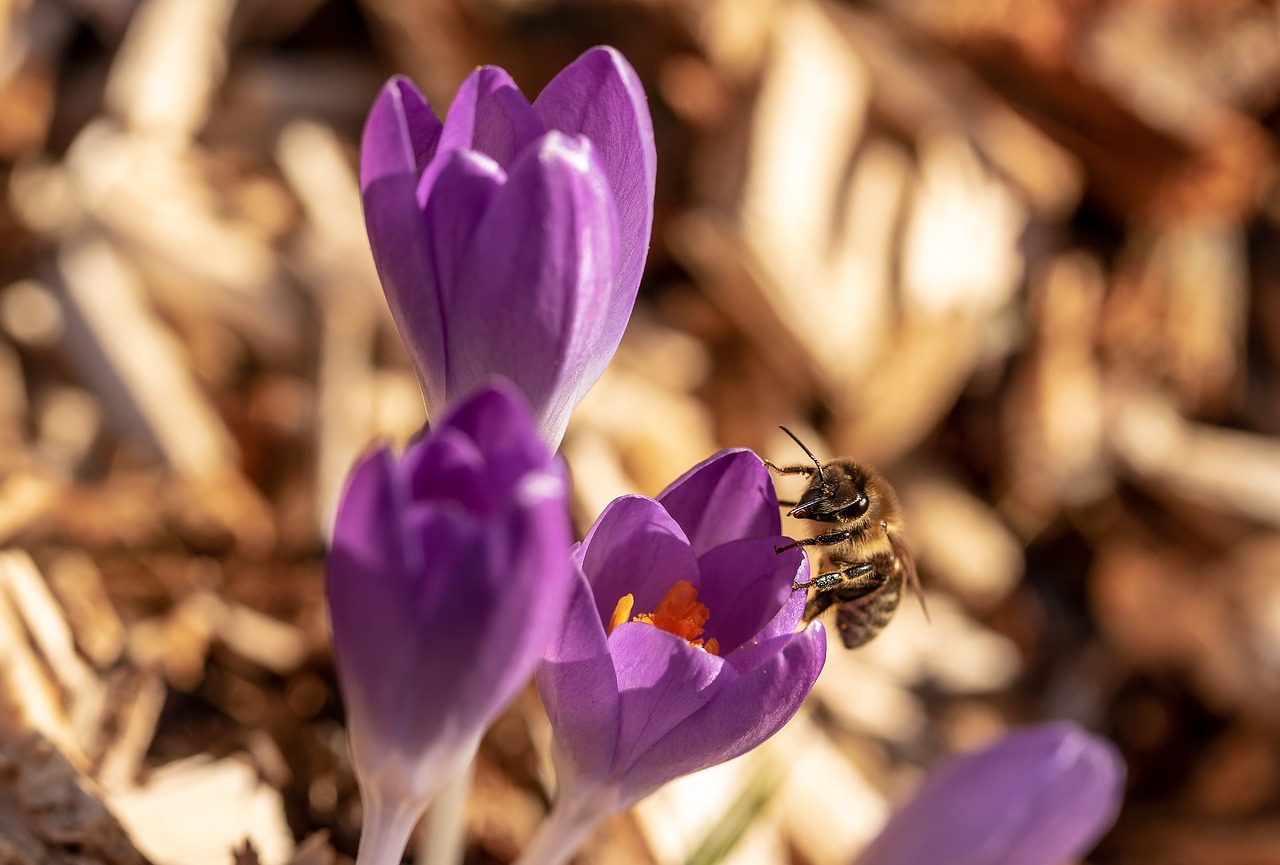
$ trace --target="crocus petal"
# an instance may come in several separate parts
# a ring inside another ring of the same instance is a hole
[[[465,402],[449,415],[447,425],[466,436],[485,457],[484,485],[489,495],[509,495],[514,482],[546,464],[546,447],[543,441],[523,434],[534,422],[527,405],[516,389],[506,382],[492,379],[476,397]],[[560,470],[558,464],[555,470],[558,476]]]
[[[591,778],[605,777],[613,761],[619,726],[619,689],[603,626],[585,574],[576,569],[562,625],[536,670],[538,689],[561,748],[572,763],[576,774]]]
[[[572,409],[595,382],[615,352],[633,305],[652,228],[655,160],[652,126],[639,80],[617,51],[598,49],[587,53],[550,85],[536,110],[504,71],[490,66],[476,70],[461,86],[442,125],[407,79],[395,79],[383,90],[367,122],[362,153],[362,191],[371,246],[392,314],[421,384],[431,422],[475,391],[484,377],[494,373],[512,379],[533,405],[542,439],[557,447]]]
[[[398,614],[404,589],[396,583],[396,577],[405,570],[403,541],[398,520],[398,501],[392,486],[392,456],[383,448],[364,457],[351,474],[340,503],[334,530],[333,550],[329,557],[326,592],[335,634],[345,637],[335,641],[335,662],[340,673],[365,695],[378,689],[378,682],[365,680],[358,673],[375,661],[382,649],[377,640],[364,638],[366,626]],[[369,696],[353,700],[352,711],[359,712],[373,701]],[[359,726],[369,727],[367,720]]]
[[[718,639],[722,654],[727,654],[758,634],[790,596],[792,584],[803,565],[804,554],[798,548],[777,553],[774,548],[787,542],[782,536],[767,538],[747,538],[721,544],[698,558],[698,566],[702,580],[698,598],[710,611],[704,637]]]
[[[411,186],[416,186],[416,180],[436,152],[443,127],[426,100],[411,81],[403,76],[395,76],[384,85],[371,109],[363,132],[360,157],[362,183],[387,176],[409,176]]]
[[[335,539],[344,556],[354,564],[376,574],[385,566],[400,567],[403,545],[395,517],[401,503],[392,487],[393,458],[387,448],[380,448],[361,458],[349,475],[339,506],[334,529]],[[344,582],[339,588],[348,589]]]
[[[691,646],[685,640],[646,623],[633,622],[620,625],[608,639],[620,694],[619,750],[615,758],[615,770],[624,771],[636,760],[649,760],[648,753],[654,744],[705,706],[737,678],[736,673],[721,658]]]
[[[442,500],[451,500],[465,510],[480,513],[491,513],[499,496],[492,494],[484,482],[484,458],[471,439],[448,427],[442,427],[439,433],[405,456],[401,471],[408,481],[410,494],[413,499],[437,503]]]
[[[613,207],[590,141],[548,133],[537,147],[526,150],[512,167],[507,183],[498,192],[474,233],[449,310],[450,332],[486,334],[484,339],[452,339],[449,344],[448,374],[450,399],[474,389],[475,383],[496,372],[514,380],[535,408],[543,440],[559,442],[577,399],[588,355],[592,354],[617,255],[617,227]]]
[[[380,564],[351,555],[364,542],[358,537],[371,520],[367,516],[356,521],[361,494],[353,478],[354,500],[349,492],[340,508],[329,560],[327,583],[336,657],[346,699],[353,752],[361,766],[379,762],[376,755],[418,752],[438,744],[441,751],[458,745],[455,740],[440,741],[446,720],[428,704],[441,685],[439,668],[434,664],[434,634],[426,633],[441,606],[442,582],[437,574],[463,566],[478,538],[474,524],[440,512],[406,527],[397,512],[387,512],[384,499],[375,511],[394,530],[413,531],[413,544],[430,545],[430,571],[418,580],[402,556],[384,558]],[[406,693],[405,682],[422,683],[422,687]],[[391,549],[402,550],[405,543],[398,538]]]
[[[327,590],[338,674],[348,714],[348,732],[354,767],[374,825],[371,844],[403,844],[401,817],[409,818],[471,758],[483,730],[526,682],[560,622],[572,572],[565,472],[545,444],[535,436],[529,412],[512,389],[488,387],[458,407],[427,437],[411,443],[406,456],[398,461],[384,450],[374,452],[355,468],[340,503],[327,560]]]
[[[635,613],[652,612],[666,593],[680,580],[688,580],[696,589],[701,581],[696,560],[680,528],[657,502],[641,496],[623,496],[610,503],[594,524],[579,549],[578,556],[596,599],[600,622],[609,621],[619,600],[625,595],[633,594]]]
[[[475,152],[454,150],[440,156],[422,177],[417,194],[422,211],[421,222],[429,262],[439,294],[441,308],[446,316],[455,290],[464,255],[472,243],[477,226],[506,177],[495,161]]]
[[[811,688],[825,661],[826,635],[820,623],[814,621],[805,630],[781,639],[779,650],[768,660],[728,684],[710,701],[650,748],[645,756],[630,768],[625,778],[625,786],[638,798],[675,777],[731,759],[757,746],[773,735],[795,715]]]
[[[450,578],[452,574],[469,572],[474,548],[489,546],[490,536],[479,525],[457,513],[437,510],[416,512],[405,522],[407,533],[412,532],[427,572],[400,576],[406,590],[397,596],[398,610],[382,619],[364,622],[364,640],[376,643],[382,650],[355,676],[376,683],[382,692],[376,704],[380,707],[396,706],[397,712],[380,711],[378,740],[395,743],[409,753],[430,746],[455,745],[454,731],[475,727],[480,719],[472,715],[468,723],[459,723],[473,707],[474,699],[460,699],[472,687],[468,682],[459,687],[457,671],[485,649],[484,635],[492,633],[490,622],[474,618],[485,613],[489,592],[482,590],[463,595],[455,587],[464,581]],[[352,641],[350,634],[337,631],[335,610],[335,644]],[[440,693],[454,695],[447,706],[440,706]],[[371,676],[369,670],[379,670],[379,676]],[[412,693],[405,686],[412,682]]]
[[[621,338],[638,289],[651,236],[656,176],[656,152],[652,125],[642,84],[632,67],[619,52],[606,46],[588,50],[551,81],[534,102],[534,109],[548,128],[586,136],[596,145],[616,203],[618,217],[620,250],[616,285],[607,310],[601,341],[612,348],[605,354],[592,358],[584,379],[590,384],[597,380]]]
[[[479,717],[484,728],[527,682],[533,670],[533,663],[512,663],[512,658],[539,658],[561,621],[568,588],[569,573],[560,556],[571,540],[565,504],[566,492],[559,478],[543,476],[525,481],[497,531],[489,529],[482,544],[471,550],[472,566],[463,577],[450,581],[450,594],[443,607],[449,611],[444,629],[458,631],[458,646],[470,648],[470,652],[440,653],[440,661],[451,666],[446,675],[455,688],[460,670],[475,687],[457,689],[457,715],[466,722]],[[448,690],[425,689],[436,701]],[[494,640],[503,642],[503,651],[494,651]]]
[[[574,554],[583,571],[583,581],[558,645],[539,668],[539,683],[555,733],[555,761],[561,784],[549,826],[583,831],[585,826],[631,804],[666,781],[738,755],[763,742],[793,716],[813,686],[825,660],[826,634],[818,622],[797,633],[806,593],[791,591],[792,583],[807,570],[801,550],[775,551],[782,539],[776,531],[753,537],[736,537],[699,518],[704,510],[727,513],[731,526],[752,529],[779,525],[775,500],[770,521],[760,504],[773,501],[772,491],[759,491],[761,462],[748,452],[724,452],[703,463],[666,494],[709,547],[699,555],[665,502],[633,495],[617,499],[602,513]],[[681,579],[689,582],[706,608],[705,623],[689,592],[674,595],[658,616],[659,603]],[[625,595],[632,595],[627,621],[615,622],[614,611]],[[543,837],[532,849],[560,843]],[[740,499],[757,500],[748,508],[740,508]]]
[[[1125,766],[1113,745],[1067,722],[1051,722],[1013,733],[980,751],[958,757],[929,774],[917,793],[894,816],[857,861],[868,865],[1052,865],[1082,856],[1113,823],[1119,809]]]
[[[726,656],[726,660],[741,674],[768,660],[778,651],[781,644],[776,640],[789,638],[800,626],[808,594],[802,590],[792,592],[786,602],[773,618],[755,637],[752,641],[744,644]]]
[[[375,263],[387,300],[424,392],[428,405],[443,405],[445,382],[444,316],[430,260],[416,193],[420,171],[435,152],[442,128],[423,97],[408,79],[397,77],[388,82],[375,101],[365,125],[361,147],[361,186],[366,226]]]
[[[461,85],[449,110],[439,145],[440,151],[450,149],[471,150],[486,154],[505,169],[512,165],[517,155],[534,140],[546,132],[547,128],[505,70],[490,65],[474,70]]]
[[[756,454],[744,449],[730,449],[719,452],[691,469],[666,488],[657,498],[682,527],[697,553],[701,554],[730,539],[781,535],[781,519],[775,490],[767,469]]]

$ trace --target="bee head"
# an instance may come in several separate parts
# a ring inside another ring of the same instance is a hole
[[[816,472],[797,504],[788,512],[788,516],[822,522],[852,521],[863,517],[871,506],[867,493],[868,479],[866,472],[853,461],[845,459],[837,459],[823,465],[797,436],[784,426],[782,430],[795,441],[813,462],[816,468]]]
[[[788,512],[789,516],[821,522],[845,522],[858,520],[867,514],[871,503],[867,493],[867,480],[861,468],[849,460],[837,459],[822,466],[822,471],[813,478],[795,506]]]

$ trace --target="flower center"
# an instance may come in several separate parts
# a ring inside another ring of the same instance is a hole
[[[646,623],[686,640],[690,645],[718,655],[719,648],[718,641],[714,638],[705,641],[700,638],[710,614],[708,607],[697,600],[697,591],[688,580],[680,580],[666,593],[652,613],[640,613],[633,616],[634,596],[629,593],[619,599],[607,628],[608,634],[621,624],[630,621]]]

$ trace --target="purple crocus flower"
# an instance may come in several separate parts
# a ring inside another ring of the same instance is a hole
[[[354,468],[340,502],[327,563],[327,590],[338,676],[345,699],[350,750],[365,809],[359,865],[397,863],[410,833],[432,795],[470,764],[484,729],[528,680],[562,614],[571,577],[570,532],[563,468],[535,433],[527,407],[513,388],[488,386],[454,409],[428,437],[412,443],[398,460],[385,447],[371,452]]]
[[[1085,854],[1114,822],[1120,806],[1125,770],[1116,746],[1068,722],[1050,722],[1013,732],[984,749],[954,759],[931,772],[914,796],[891,817],[886,827],[856,861],[861,865],[1057,865]]]
[[[530,105],[503,69],[480,67],[464,81],[442,125],[411,81],[395,77],[384,87],[369,115],[362,140],[361,181],[367,232],[388,302],[423,389],[428,412],[433,419],[496,373],[511,379],[527,396],[543,439],[558,447],[572,409],[599,377],[619,344],[636,296],[651,233],[656,162],[652,125],[643,90],[634,70],[615,49],[591,49],[563,70]]]
[[[680,478],[656,499],[625,495],[607,507],[574,553],[579,569],[564,622],[535,676],[554,729],[554,753],[559,786],[555,808],[522,861],[536,863],[563,861],[595,824],[678,776],[728,760],[764,742],[794,715],[816,680],[825,660],[825,632],[816,621],[799,632],[805,593],[792,591],[792,582],[806,578],[808,564],[799,549],[777,554],[774,547],[781,545],[779,508],[768,472],[750,450],[728,450],[711,457]]]

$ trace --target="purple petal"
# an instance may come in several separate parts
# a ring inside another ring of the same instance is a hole
[[[491,66],[477,68],[468,76],[459,89],[447,115],[439,146],[440,151],[449,149],[472,150],[486,154],[505,169],[511,167],[518,154],[548,130],[505,70]]]
[[[727,654],[726,659],[741,675],[769,660],[784,647],[800,625],[808,593],[802,591],[794,591],[774,617],[750,642]]]
[[[389,175],[408,174],[416,180],[436,152],[443,128],[425,98],[408,78],[396,75],[385,84],[372,107],[364,129],[361,147],[361,183]]]
[[[1064,721],[1034,726],[1009,735],[983,750],[955,758],[930,774],[915,795],[891,817],[887,826],[863,853],[858,862],[876,865],[1052,865],[1082,856],[1113,823],[1120,804],[1125,766],[1113,744]]]
[[[656,154],[653,129],[644,91],[636,72],[620,53],[613,48],[599,47],[587,51],[552,80],[534,102],[534,109],[548,128],[588,137],[596,147],[616,203],[620,249],[615,287],[607,308],[601,343],[610,347],[607,355],[593,357],[584,379],[590,384],[597,380],[621,338],[632,309],[644,266],[652,229],[656,173]]]
[[[566,492],[555,477],[543,476],[534,485],[526,478],[526,488],[503,518],[494,522],[471,552],[469,567],[454,570],[444,608],[449,615],[434,617],[434,626],[455,635],[442,646],[458,646],[458,652],[440,651],[442,680],[450,690],[425,688],[437,700],[450,693],[450,708],[473,729],[483,729],[527,682],[555,630],[559,628],[573,571],[566,554],[572,537],[565,502]],[[438,634],[432,642],[442,645]]]
[[[366,227],[377,270],[398,329],[419,378],[429,410],[442,407],[445,393],[444,315],[430,261],[422,216],[416,196],[419,175],[434,152],[442,129],[426,101],[408,79],[395,77],[382,89],[371,110],[364,129],[361,146],[361,187]]]
[[[514,483],[531,471],[548,465],[552,458],[548,445],[540,438],[531,434],[533,419],[523,395],[508,382],[494,377],[483,383],[482,389],[447,416],[443,425],[466,435],[485,456],[485,484],[490,496],[508,495]]]
[[[628,593],[634,596],[634,613],[652,612],[665,594],[680,580],[687,580],[697,588],[701,582],[697,562],[681,529],[656,501],[635,495],[616,498],[598,518],[579,548],[579,559],[592,588],[601,622],[609,621],[619,600]]]
[[[774,734],[794,716],[810,691],[825,661],[826,643],[825,631],[819,623],[814,624],[785,640],[773,656],[721,690],[714,699],[671,731],[633,764],[624,780],[632,802],[675,777],[731,759],[757,746]]]
[[[387,567],[401,564],[404,547],[397,522],[400,502],[393,484],[395,465],[390,451],[384,447],[363,456],[350,473],[340,500],[333,531],[333,547],[341,550],[344,557],[359,568],[377,573]],[[340,580],[330,583],[329,590],[347,592],[350,588],[345,572]]]
[[[564,618],[536,671],[538,689],[562,751],[572,760],[576,772],[590,778],[606,777],[614,758],[619,726],[619,700],[618,685],[603,627],[586,576],[576,569]]]
[[[422,210],[422,229],[425,233],[427,249],[436,284],[440,287],[440,305],[446,317],[463,258],[472,241],[478,224],[506,178],[505,173],[489,158],[471,151],[451,151],[440,156],[422,177],[416,194]]]
[[[620,625],[608,638],[620,693],[619,702],[620,727],[613,771],[625,771],[635,760],[648,760],[647,753],[653,745],[732,684],[738,675],[723,659],[690,645],[685,640],[645,623],[633,622]]]
[[[684,530],[699,555],[718,545],[737,538],[781,535],[781,518],[772,479],[760,459],[748,449],[729,449],[717,453],[688,471],[659,494],[658,499]]]
[[[386,511],[386,500],[357,517],[365,503],[354,479],[338,516],[328,563],[328,593],[336,657],[351,724],[373,748],[413,752],[451,744],[440,740],[448,728],[444,714],[429,695],[453,683],[441,663],[442,647],[457,651],[447,642],[451,635],[433,627],[445,598],[446,581],[441,579],[469,560],[471,549],[479,543],[478,526],[467,520],[441,514],[424,517],[413,526],[416,549],[430,548],[430,557],[392,558],[377,562],[361,557],[359,536],[370,530],[373,520],[381,516],[395,532],[406,528],[397,513]]]
[[[404,479],[411,500],[435,506],[443,499],[458,503],[466,512],[491,513],[498,498],[486,485],[484,458],[471,439],[455,429],[443,428],[437,433],[406,452],[396,473]]]
[[[544,440],[558,442],[577,399],[588,357],[593,354],[617,254],[617,222],[603,177],[589,142],[549,132],[537,147],[526,150],[511,168],[509,179],[496,196],[477,227],[463,265],[449,312],[448,392],[451,399],[474,388],[477,382],[495,373],[507,376],[528,396]]]
[[[327,563],[327,589],[338,671],[348,712],[353,756],[362,786],[379,785],[377,794],[428,795],[440,772],[450,767],[525,683],[560,621],[573,567],[568,553],[571,537],[563,473],[544,444],[536,438],[527,412],[510,390],[488,389],[457,408],[431,437],[414,442],[398,463],[383,449],[358,464],[340,502]],[[514,454],[538,457],[516,476],[493,483],[494,466]],[[455,493],[450,497],[425,496],[442,488]]]
[[[803,590],[791,592],[785,603],[774,617],[755,637],[759,642],[777,636],[793,634],[800,626],[808,594]],[[808,576],[808,560],[802,555],[796,574],[796,582],[801,581]]]
[[[750,538],[728,542],[714,548],[699,558],[698,564],[701,575],[699,598],[710,610],[705,637],[719,640],[722,654],[727,654],[754,637],[776,614],[791,594],[791,587],[803,554],[798,548],[778,554],[774,547],[787,542],[780,535],[773,538]]]
[[[397,473],[405,478],[412,499],[438,505],[440,500],[452,500],[468,511],[480,515],[491,515],[511,497],[513,489],[528,473],[545,469],[553,459],[546,444],[528,432],[533,424],[522,395],[508,383],[495,379],[443,418],[428,439],[406,452]],[[558,466],[554,470],[558,476],[562,470]]]

